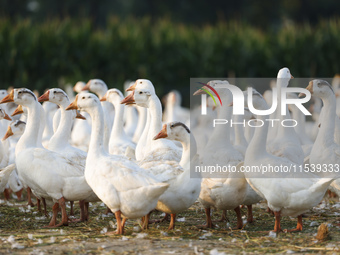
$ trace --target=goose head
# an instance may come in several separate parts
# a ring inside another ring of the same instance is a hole
[[[106,84],[103,80],[99,79],[90,79],[87,84],[82,88],[82,92],[83,91],[87,90],[93,92],[99,96],[99,97],[103,97],[106,92],[107,92],[108,88]]]
[[[264,110],[269,109],[269,107],[266,101],[263,97],[256,89],[252,88],[252,103],[255,109]],[[244,98],[246,106],[248,103],[248,90],[247,90],[243,92],[244,94]]]
[[[66,103],[68,106],[69,102],[69,99],[66,93],[61,89],[57,88],[47,90],[42,96],[41,95],[38,99],[39,102],[43,102],[48,101],[55,104],[60,105],[62,105]]]
[[[132,93],[130,95],[123,99],[122,104],[131,104],[135,103],[139,106],[147,108],[150,106],[151,99],[154,94],[155,96],[155,91],[153,86],[151,82],[149,80],[143,79],[138,79],[134,84],[131,89]]]
[[[124,97],[121,91],[117,89],[113,88],[114,89],[109,89],[104,96],[104,97],[101,98],[100,101],[107,101],[111,103],[116,107],[119,105],[124,98]]]
[[[100,101],[98,97],[95,95],[91,93],[89,93],[83,92],[85,93],[78,94],[75,98],[75,100],[65,109],[68,110],[77,110],[77,109],[82,111],[89,112],[90,109],[98,107],[101,107]]]
[[[308,86],[306,88],[312,95],[318,97],[322,99],[335,96],[335,95],[334,91],[332,87],[327,81],[323,80],[316,79],[311,81],[310,81]]]
[[[295,78],[291,75],[291,74],[289,69],[287,67],[283,67],[285,68],[280,69],[277,75],[277,78],[279,83],[281,87],[288,87],[288,84],[290,80],[291,79]]]
[[[156,140],[161,138],[165,138],[171,140],[181,141],[185,141],[188,136],[190,136],[190,131],[188,127],[184,124],[181,122],[169,122],[171,123],[164,124],[162,130],[152,139]]]
[[[3,141],[7,139],[11,136],[18,137],[16,136],[21,136],[24,132],[26,125],[26,123],[20,120],[14,120],[16,121],[12,121],[9,125],[6,133],[2,139]]]
[[[153,85],[151,81],[146,79],[137,79],[136,82],[127,89],[125,90],[128,91],[135,91],[137,89],[147,89],[151,91],[151,93],[154,93],[155,95],[155,90]]]
[[[5,119],[11,121],[12,120],[2,108],[0,108],[0,120]]]
[[[17,89],[14,89],[5,97],[0,101],[0,104],[5,103],[11,102],[15,102],[15,103],[26,107],[34,104],[38,102],[37,99],[36,95],[30,90],[26,88],[21,88]]]
[[[82,81],[79,81],[74,85],[73,90],[74,91],[78,93],[80,93],[86,85],[86,83]]]

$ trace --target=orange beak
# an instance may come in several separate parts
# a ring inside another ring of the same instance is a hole
[[[85,91],[90,90],[90,84],[91,80],[89,80],[87,84],[82,88],[82,91]]]
[[[76,112],[76,118],[86,120],[86,118],[82,115],[80,113],[77,109]]]
[[[12,114],[11,116],[13,116],[18,115],[24,113],[23,109],[21,105],[18,105],[18,106]]]
[[[8,95],[1,100],[0,104],[4,103],[13,102],[14,100],[14,90],[12,90]]]
[[[167,132],[167,126],[168,125],[164,124],[162,130],[152,139],[154,140],[161,139],[159,138],[164,138],[168,137]]]
[[[6,140],[7,138],[13,135],[13,134],[12,130],[10,126],[9,125],[7,131],[5,135],[2,139],[2,141]]]
[[[137,81],[135,83],[125,90],[128,91],[134,91],[136,89]]]
[[[6,112],[4,110],[5,117],[4,115],[4,119],[11,121],[12,119],[8,116]]]
[[[133,104],[135,103],[134,96],[134,90],[131,94],[124,98],[121,102],[121,104],[127,104],[125,105]]]
[[[43,94],[43,95],[38,98],[38,102],[50,101],[49,100],[49,95],[50,91],[48,89],[48,91]]]
[[[78,95],[76,95],[75,100],[65,109],[68,110],[77,110],[78,107],[77,106]]]
[[[294,79],[294,76],[291,75],[291,79]]]
[[[305,88],[309,91],[310,91],[311,94],[313,94],[313,81],[310,81],[308,86]],[[299,96],[300,97],[306,96],[304,93],[300,93]]]
[[[99,100],[102,101],[106,101],[107,99],[106,94]]]

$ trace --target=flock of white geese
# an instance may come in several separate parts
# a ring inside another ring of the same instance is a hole
[[[190,112],[181,106],[181,95],[175,91],[169,92],[164,101],[164,111],[151,81],[141,78],[126,86],[126,97],[117,89],[110,89],[101,79],[92,79],[88,83],[78,82],[73,88],[77,95],[57,88],[49,89],[39,98],[28,88],[13,89],[8,94],[6,90],[0,90],[0,135],[4,137],[0,145],[0,191],[14,191],[20,199],[22,188],[27,188],[29,200],[31,192],[44,206],[44,212],[52,206],[53,215],[47,228],[68,225],[70,220],[66,208],[66,202],[80,201],[80,221],[89,220],[89,202],[102,201],[115,216],[117,223],[117,234],[123,234],[125,220],[141,218],[143,228],[148,228],[151,212],[155,209],[171,216],[169,229],[175,228],[176,214],[186,210],[198,200],[206,211],[206,228],[213,228],[210,209],[235,210],[237,217],[236,228],[243,228],[240,206],[245,204],[248,209],[247,222],[253,222],[252,205],[264,200],[275,217],[274,232],[281,231],[280,216],[298,217],[297,228],[289,231],[302,231],[302,214],[320,203],[328,189],[340,194],[340,173],[328,177],[304,170],[297,179],[278,175],[274,178],[257,178],[246,172],[227,173],[218,177],[191,178],[189,165],[229,165],[238,167],[270,165],[275,166],[303,165],[305,161],[311,164],[340,165],[340,121],[338,115],[340,107],[337,97],[340,92],[339,82],[336,78],[333,87],[325,80],[312,80],[306,86],[313,96],[313,121],[307,121],[299,109],[291,108],[286,115],[278,114],[280,107],[272,114],[281,120],[294,118],[299,124],[292,129],[279,125],[269,126],[268,116],[254,116],[246,109],[244,116],[232,116],[233,97],[230,91],[217,86],[228,81],[210,80],[209,86],[194,92],[199,96],[212,86],[221,97],[224,106],[218,105],[208,108],[211,117],[222,119],[249,120],[255,117],[265,123],[261,128],[221,125],[216,126],[212,133],[205,131],[211,123],[200,120],[200,107]],[[271,103],[271,89],[265,92],[263,96],[253,89],[252,97],[254,107],[265,111]],[[276,86],[279,98],[281,88],[287,87],[292,76],[288,68],[283,68],[278,72]],[[57,222],[57,216],[61,210],[61,222]],[[7,113],[12,113],[13,122]]]

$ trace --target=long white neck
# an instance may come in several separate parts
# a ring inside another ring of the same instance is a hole
[[[101,106],[99,105],[95,105],[97,106],[91,108],[88,112],[91,118],[92,122],[92,126],[91,137],[89,146],[88,155],[90,156],[102,155],[106,153],[106,151],[104,148],[104,119],[103,110]]]
[[[58,147],[65,146],[69,145],[69,140],[71,135],[71,131],[74,119],[74,113],[71,111],[65,111],[66,107],[71,103],[68,99],[62,101],[60,105],[59,103],[61,113],[60,122],[58,127],[56,131],[52,137],[51,138],[49,144],[49,146]],[[51,148],[49,147],[49,149],[53,149]]]
[[[189,169],[190,171],[190,163],[194,155],[196,155],[197,151],[197,146],[196,141],[193,135],[191,133],[187,135],[180,141],[182,145],[183,150],[181,159],[179,163],[185,170]]]
[[[217,118],[218,119],[224,119],[228,120],[228,124],[217,124],[208,142],[208,144],[218,144],[222,143],[227,146],[231,147],[230,136],[230,122],[232,114],[232,107],[226,106],[228,107],[222,107],[218,109]]]
[[[235,122],[238,123],[234,125],[235,137],[234,145],[239,145],[247,147],[248,143],[245,137],[244,132],[243,124],[239,124],[239,123],[243,123],[245,120],[243,116],[241,115],[235,115]]]
[[[267,115],[261,115],[257,116],[257,118],[259,123],[257,128],[256,126],[254,134],[247,148],[245,156],[245,161],[250,161],[253,159],[257,160],[262,157],[268,155],[266,148],[266,143],[269,125],[269,122],[267,121],[268,117]],[[268,105],[266,104],[264,100],[263,100],[262,104],[259,108],[263,110],[268,109]],[[259,126],[263,124],[263,126]]]
[[[18,142],[17,145],[15,153],[16,157],[22,150],[29,148],[34,148],[39,146],[38,143],[39,134],[40,128],[40,124],[45,122],[44,117],[41,113],[43,111],[42,107],[37,101],[33,101],[28,105],[27,106],[26,105],[28,114],[27,118],[27,122],[25,130]]]
[[[110,140],[119,137],[125,138],[127,136],[124,130],[124,125],[123,121],[124,115],[124,109],[125,105],[123,105],[118,102],[119,103],[112,103],[115,109],[115,114],[114,119],[113,126],[111,131]]]
[[[289,127],[282,125],[281,126],[282,121],[284,121],[288,119],[292,119],[287,105],[285,106],[286,108],[286,115],[281,114],[282,110],[281,103],[281,89],[288,86],[289,79],[283,78],[280,79],[279,78],[277,82],[278,94],[278,100],[277,113],[279,116],[280,123],[279,125],[278,123],[277,133],[277,137],[282,138],[282,137],[294,139],[294,140],[299,141],[299,140],[295,131],[294,127]]]
[[[322,118],[320,122],[321,124],[315,143],[315,145],[326,147],[330,146],[330,145],[334,144],[335,119],[336,115],[336,99],[334,94],[332,92],[332,94],[324,98],[322,98],[324,105],[322,112]]]
[[[151,120],[148,135],[148,142],[155,136],[159,133],[158,132],[162,129],[162,110],[161,103],[159,99],[156,95],[152,95],[150,99],[149,109],[150,113]]]
[[[136,106],[138,113],[138,122],[133,139],[134,142],[137,143],[142,135],[143,132],[146,124],[147,114],[147,109],[143,107],[137,106]]]

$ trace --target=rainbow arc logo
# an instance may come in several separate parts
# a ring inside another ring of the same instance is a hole
[[[211,86],[207,84],[200,82],[196,82],[203,85],[204,85],[204,86],[200,88],[202,90],[208,94],[213,100],[215,104],[216,108],[217,106],[217,104],[215,99],[212,93],[203,87],[206,87],[210,89],[210,90],[214,92],[214,93],[217,97],[218,98],[221,105],[222,107],[222,102],[220,97],[216,90]]]

